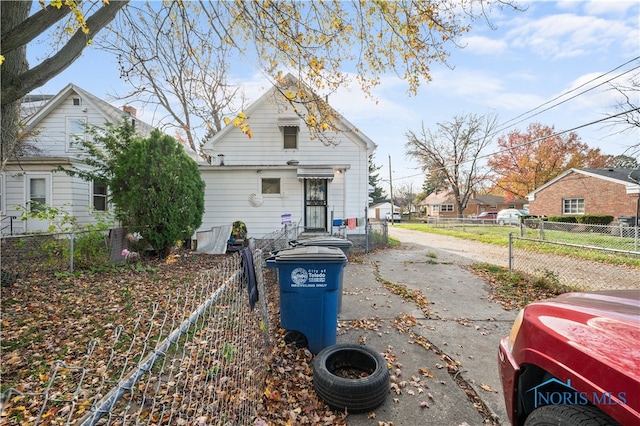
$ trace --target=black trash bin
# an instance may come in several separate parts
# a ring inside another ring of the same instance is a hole
[[[345,238],[329,237],[316,237],[312,238],[299,241],[299,244],[306,246],[312,246],[335,247],[340,248],[344,252],[345,256],[348,256],[350,251],[353,244],[352,241]]]
[[[266,262],[268,267],[277,268],[280,293],[280,313],[281,327],[287,330],[284,340],[301,346],[307,346],[312,353],[316,354],[326,347],[336,344],[337,332],[338,296],[346,257],[341,249],[334,247],[310,246],[300,246],[294,248],[280,251],[277,255]]]

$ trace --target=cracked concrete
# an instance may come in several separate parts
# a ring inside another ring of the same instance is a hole
[[[365,256],[363,263],[349,263],[344,270],[342,311],[339,315],[338,343],[363,343],[385,354],[392,368],[392,382],[397,384],[383,405],[371,413],[348,415],[348,425],[412,425],[427,424],[450,425],[508,424],[497,366],[497,349],[499,340],[508,333],[517,312],[504,310],[501,305],[488,300],[488,286],[465,267],[471,263],[484,262],[506,265],[508,251],[478,243],[390,227],[390,234],[402,242],[399,248],[385,250]],[[428,301],[428,316],[413,302],[393,292],[384,282],[397,284],[409,291],[418,290]],[[370,320],[364,328],[362,319]]]

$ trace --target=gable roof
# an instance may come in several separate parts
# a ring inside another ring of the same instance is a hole
[[[504,196],[500,196],[488,194],[480,194],[475,197],[468,200],[468,204],[489,205],[499,204],[503,204],[507,203],[507,202]],[[527,200],[525,199],[516,198],[508,202],[509,203],[519,204],[522,203],[527,203]]]
[[[92,94],[71,83],[66,86],[57,94],[47,101],[42,108],[28,118],[25,124],[25,131],[27,132],[31,130],[53,111],[71,95],[75,94],[82,99],[83,105],[88,105],[100,113],[106,122],[117,123],[125,117],[129,117],[130,114],[114,106]],[[153,129],[153,127],[136,118],[136,124],[138,129],[141,134],[149,134]]]
[[[445,191],[443,192],[433,192],[422,201],[419,204],[419,206],[436,205],[441,205],[445,203],[450,203],[455,201],[452,191]],[[467,206],[474,205],[491,205],[506,204],[505,197],[488,194],[479,194],[474,197],[468,199]],[[527,202],[527,200],[521,199],[514,199],[509,203],[523,204]]]
[[[344,128],[343,132],[352,134],[358,139],[364,143],[368,152],[373,152],[378,146],[355,126],[339,113],[332,109],[337,119],[337,123],[341,124]],[[251,117],[252,112],[256,111],[272,96],[278,96],[278,88],[274,85],[256,100],[247,107],[244,112],[247,117]],[[217,140],[221,139],[236,126],[230,123],[224,127],[205,143],[205,147],[212,148]],[[289,73],[284,78],[287,85],[294,85],[299,83],[297,78]],[[297,115],[291,117],[291,122],[296,124],[300,121]],[[287,120],[287,117],[283,117],[282,120]]]
[[[555,178],[549,181],[543,185],[537,188],[527,195],[527,199],[531,201],[535,200],[535,194],[540,191],[552,185],[572,173],[576,173],[608,181],[617,184],[624,185],[628,194],[636,193],[640,193],[640,185],[628,176],[635,170],[633,169],[613,169],[615,168],[601,169],[586,168],[580,169],[573,168],[564,172]]]

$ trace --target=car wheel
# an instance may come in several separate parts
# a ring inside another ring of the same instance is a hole
[[[547,405],[535,409],[526,419],[524,426],[544,426],[563,425],[586,426],[618,426],[620,425],[596,407],[588,405]]]
[[[390,381],[387,363],[381,354],[367,347],[353,344],[336,344],[328,347],[320,351],[314,360],[313,373],[314,388],[319,397],[323,399],[328,405],[342,411],[346,410],[352,413],[364,412],[374,409],[384,402],[389,392],[390,386]]]
[[[500,226],[504,226],[505,225],[505,221],[503,220],[499,220],[498,223]]]

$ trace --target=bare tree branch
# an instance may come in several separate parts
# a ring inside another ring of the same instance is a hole
[[[426,130],[423,125],[421,131],[418,135],[412,131],[407,132],[408,141],[405,145],[407,155],[417,160],[424,170],[429,172],[446,182],[447,188],[443,188],[451,191],[456,202],[457,213],[460,218],[476,186],[486,179],[488,172],[479,162],[482,152],[492,141],[491,137],[497,125],[497,119],[495,115],[484,117],[470,114],[465,116],[457,116],[450,122],[438,123],[436,131]]]

